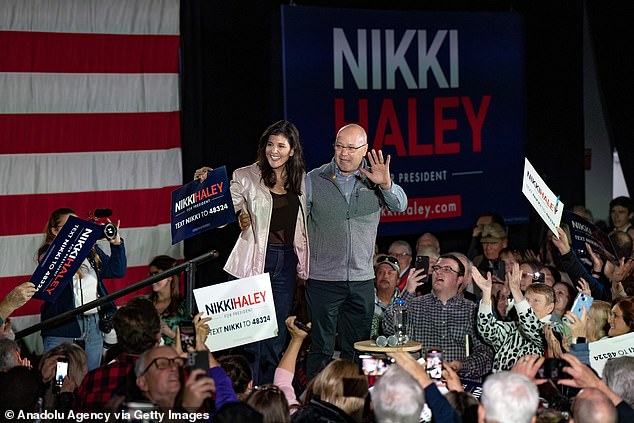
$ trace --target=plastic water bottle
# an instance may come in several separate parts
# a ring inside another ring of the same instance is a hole
[[[403,299],[397,299],[393,307],[394,319],[393,317],[394,329],[394,334],[397,340],[397,345],[404,345],[409,341],[408,322],[409,324],[407,307]]]

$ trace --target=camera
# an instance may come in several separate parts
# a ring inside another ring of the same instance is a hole
[[[533,282],[544,283],[545,281],[545,274],[541,272],[536,272],[532,273],[532,278]]]
[[[93,210],[88,213],[88,218],[90,222],[99,224],[104,226],[104,234],[102,239],[112,240],[116,238],[118,230],[116,225],[111,222],[103,221],[102,219],[112,216],[112,210],[107,208],[98,208]]]

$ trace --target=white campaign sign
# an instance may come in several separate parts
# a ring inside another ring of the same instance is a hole
[[[560,238],[555,228],[559,226],[563,212],[564,205],[554,193],[548,187],[537,172],[525,157],[525,162],[523,183],[522,192],[546,224],[552,231],[557,238]]]
[[[612,337],[589,343],[588,343],[590,363],[592,368],[601,376],[602,376],[603,369],[607,360],[624,356],[634,356],[634,333],[629,333],[623,335]]]
[[[203,317],[212,317],[208,324],[211,331],[207,339],[206,344],[210,351],[217,351],[277,336],[278,330],[274,302],[269,273],[236,280],[193,290],[198,310],[204,312]]]

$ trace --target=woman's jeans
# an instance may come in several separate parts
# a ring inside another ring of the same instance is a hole
[[[99,328],[99,318],[98,313],[87,315],[80,315],[76,317],[82,334],[80,338],[52,336],[47,336],[43,337],[43,343],[44,351],[46,352],[65,342],[72,344],[82,340],[85,345],[82,345],[87,355],[87,360],[88,372],[100,366],[103,352],[103,335]]]
[[[275,370],[279,363],[288,333],[285,322],[291,312],[292,308],[296,284],[296,269],[298,261],[292,245],[278,244],[268,244],[264,272],[269,272],[277,318],[278,336],[250,344],[244,346],[246,351],[254,355],[254,360],[251,365],[253,374],[253,385],[256,386],[273,382]]]

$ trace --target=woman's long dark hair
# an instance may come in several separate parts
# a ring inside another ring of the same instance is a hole
[[[177,314],[181,299],[180,288],[180,281],[178,275],[171,275],[170,288],[170,303],[164,312],[169,316],[173,316]],[[149,267],[155,267],[162,271],[166,271],[177,265],[176,259],[166,255],[155,256],[149,265]],[[155,291],[151,291],[150,298],[154,304],[158,300],[158,295]]]
[[[286,162],[285,167],[287,178],[284,186],[287,191],[291,191],[296,195],[301,195],[301,185],[305,172],[305,166],[299,131],[293,123],[285,120],[281,120],[274,123],[267,128],[260,137],[257,154],[257,163],[262,175],[262,179],[267,187],[272,188],[276,182],[276,176],[266,157],[266,147],[269,137],[273,135],[280,135],[285,137],[289,141],[290,148],[294,150],[294,154]]]

